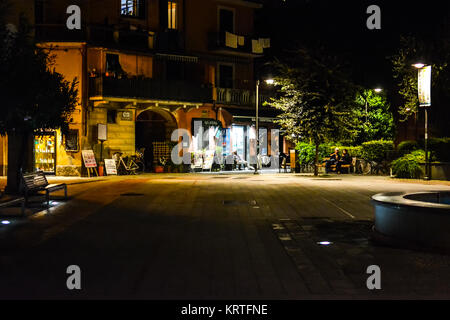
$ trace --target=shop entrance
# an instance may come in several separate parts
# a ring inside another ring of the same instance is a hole
[[[151,170],[157,161],[155,154],[159,150],[155,150],[155,145],[160,145],[164,142],[166,144],[170,142],[171,134],[177,127],[176,121],[171,114],[163,110],[146,110],[138,115],[136,122],[136,149],[146,148],[144,154],[146,168]]]

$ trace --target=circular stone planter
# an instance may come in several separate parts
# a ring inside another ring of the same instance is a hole
[[[403,193],[400,192],[384,193],[377,194],[372,197],[375,207],[374,241],[379,240],[393,244],[412,246],[428,247],[446,249],[450,249],[450,191],[431,191],[427,192]]]

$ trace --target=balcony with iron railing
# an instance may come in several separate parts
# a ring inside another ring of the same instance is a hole
[[[184,35],[182,32],[170,30],[166,31],[155,32],[141,28],[137,28],[129,25],[97,25],[91,24],[83,26],[81,30],[68,30],[65,25],[57,24],[37,24],[35,30],[35,35],[37,40],[43,42],[87,42],[91,44],[117,48],[147,50],[153,50],[163,52],[184,52]]]
[[[246,106],[248,107],[255,106],[256,102],[256,91],[252,90],[241,89],[227,88],[215,88],[216,94],[216,103],[218,104],[240,106]],[[260,91],[259,96],[259,104],[263,105],[264,102],[269,101],[273,94],[268,91]]]
[[[167,80],[137,77],[127,78],[121,78],[101,76],[99,77],[91,77],[89,83],[89,96],[92,98],[120,98],[150,100],[171,101],[195,103],[211,103],[215,101],[216,104],[231,106],[254,107],[256,102],[256,94],[254,90],[230,88],[212,88],[210,85],[197,83],[185,80]],[[273,92],[261,90],[259,93],[259,103],[261,106],[273,96]]]
[[[161,101],[171,101],[195,103],[205,103],[212,102],[212,88],[207,85],[186,81],[165,80],[146,78],[124,78],[120,79],[112,77],[103,77],[90,78],[89,90],[89,94],[91,98],[97,97],[102,99],[109,98],[122,98]]]

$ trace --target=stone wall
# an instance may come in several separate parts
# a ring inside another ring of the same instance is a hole
[[[104,107],[95,107],[89,114],[89,138],[83,147],[85,149],[93,149],[98,161],[100,158],[101,143],[97,140],[97,124],[107,124],[107,132],[108,140],[103,143],[103,159],[107,158],[111,158],[114,152],[121,152],[125,155],[135,155],[135,109],[115,109],[117,113],[116,123],[107,123],[107,107],[103,106]],[[131,112],[131,120],[122,120],[122,114],[123,111]]]
[[[56,168],[56,175],[59,176],[81,176],[82,168],[81,166],[71,165],[57,165]]]

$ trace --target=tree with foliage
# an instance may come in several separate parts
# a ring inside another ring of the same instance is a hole
[[[393,115],[390,109],[390,105],[387,101],[385,94],[381,92],[377,93],[373,90],[367,89],[363,89],[356,95],[356,104],[358,107],[358,116],[360,120],[360,126],[359,131],[354,140],[353,143],[359,145],[365,142],[373,140],[392,140],[394,137],[394,120]]]
[[[8,174],[6,192],[11,193],[18,193],[20,184],[20,172],[30,170],[32,146],[32,138],[36,131],[51,129],[61,129],[64,134],[67,130],[71,113],[75,110],[78,101],[77,78],[70,82],[65,80],[63,76],[54,70],[54,57],[47,51],[37,46],[31,37],[31,26],[22,16],[18,27],[6,24],[6,0],[0,0],[0,44],[0,95],[2,99],[2,109],[0,115],[0,135],[8,137]]]
[[[288,58],[283,62],[276,60],[274,64],[278,75],[274,80],[279,89],[277,98],[272,98],[268,104],[282,111],[277,121],[286,131],[288,138],[294,136],[297,140],[310,141],[315,145],[315,163],[318,163],[319,149],[320,144],[329,141],[336,141],[340,139],[348,139],[353,137],[357,134],[358,120],[355,105],[356,88],[349,79],[348,73],[337,57],[331,55],[321,46],[316,49],[298,49],[293,57]],[[319,174],[315,165],[314,175]]]

